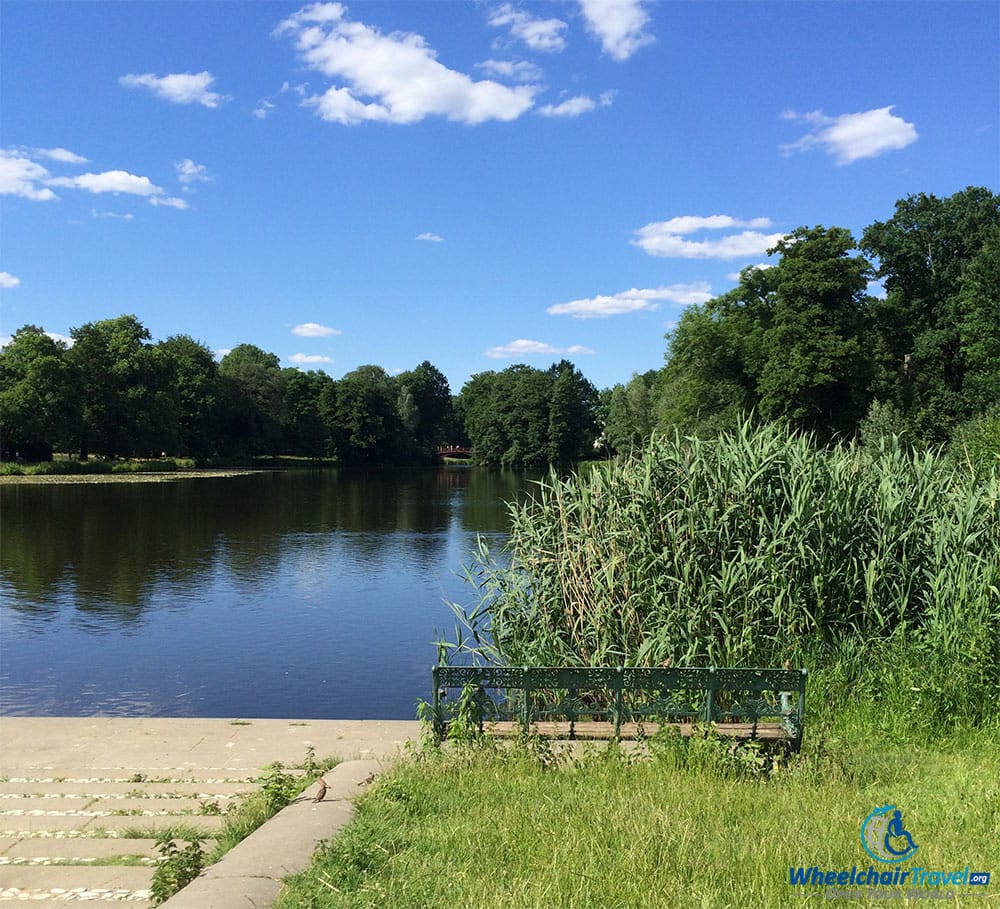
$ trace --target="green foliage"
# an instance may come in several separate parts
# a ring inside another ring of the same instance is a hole
[[[884,280],[887,296],[875,306],[874,321],[880,343],[876,379],[876,395],[897,404],[909,422],[917,439],[927,442],[945,442],[956,424],[995,406],[1000,390],[1000,225],[1000,197],[984,188],[970,187],[945,199],[921,193],[898,201],[892,219],[874,223],[863,232],[862,248],[879,262],[877,275]]]
[[[194,837],[183,848],[177,845],[173,837],[167,833],[157,838],[157,847],[161,857],[155,869],[151,886],[151,899],[153,905],[158,905],[172,896],[196,878],[201,872],[205,863],[205,854],[202,850],[200,838]]]
[[[514,469],[532,468],[571,463],[591,453],[598,434],[596,415],[598,400],[596,389],[570,362],[563,360],[544,371],[519,364],[500,372],[486,372],[475,375],[463,387],[457,405],[464,418],[466,432],[478,463]]]
[[[391,379],[382,367],[366,364],[345,375],[327,395],[328,428],[337,460],[346,465],[357,466],[393,463],[400,449],[403,427],[397,407],[398,392]]]
[[[863,257],[849,255],[855,244],[849,232],[840,228],[800,227],[769,252],[782,254],[777,266],[769,269],[751,268],[743,271],[738,288],[701,306],[689,307],[670,337],[669,359],[664,378],[661,425],[709,434],[735,426],[739,414],[755,408],[765,419],[781,419],[826,438],[852,431],[865,412],[870,381],[869,323],[866,287],[871,268]]]
[[[1000,473],[1000,407],[984,416],[970,421],[959,427],[951,443],[951,453],[961,463],[967,466],[975,474],[984,476],[993,473]]]
[[[873,454],[854,446],[825,450],[774,425],[753,429],[745,425],[712,441],[657,437],[639,456],[562,479],[551,473],[528,501],[511,505],[511,537],[499,559],[483,548],[468,575],[478,589],[477,603],[454,607],[460,624],[455,641],[444,644],[450,656],[516,665],[675,665],[778,666],[787,658],[800,665],[822,665],[829,654],[848,641],[857,664],[871,671],[888,663],[920,666],[921,686],[937,690],[933,698],[915,698],[941,723],[987,720],[1000,693],[1000,643],[991,630],[1000,622],[1000,476],[977,480],[942,456],[908,453],[893,439]],[[883,651],[892,642],[891,660]]]
[[[150,333],[133,314],[86,324],[69,332],[75,343],[65,354],[77,372],[81,399],[81,413],[77,446],[82,461],[94,453],[107,457],[144,455],[174,448],[176,424],[174,402],[166,391],[169,366],[162,353],[149,344]]]
[[[279,762],[275,762],[265,766],[258,780],[265,802],[270,809],[276,811],[288,804],[301,789],[300,781]]]
[[[75,423],[78,406],[78,384],[75,370],[67,355],[67,345],[50,339],[38,326],[28,325],[18,330],[10,341],[0,352],[0,456],[28,461],[42,461],[51,459],[54,444],[67,438]]]

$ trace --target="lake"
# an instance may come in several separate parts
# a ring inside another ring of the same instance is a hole
[[[508,528],[505,502],[521,496],[530,483],[523,475],[463,467],[420,470],[270,472],[222,479],[192,478],[166,483],[0,485],[0,714],[413,719],[417,698],[429,698],[436,632],[453,633],[454,618],[445,600],[473,601],[475,591],[459,577],[481,535],[499,549]]]

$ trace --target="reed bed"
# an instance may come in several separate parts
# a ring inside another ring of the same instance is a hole
[[[781,665],[786,659],[817,671],[830,696],[865,695],[922,712],[927,723],[996,720],[1000,695],[1000,476],[975,477],[938,453],[911,453],[891,439],[874,453],[853,445],[825,449],[776,425],[747,425],[709,441],[675,435],[656,438],[639,454],[563,478],[552,472],[525,502],[511,504],[512,531],[505,552],[493,554],[482,544],[469,574],[480,595],[472,606],[456,605],[457,639],[447,645],[453,659],[528,665]]]

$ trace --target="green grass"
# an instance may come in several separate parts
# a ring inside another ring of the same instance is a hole
[[[476,747],[411,759],[382,779],[361,800],[356,820],[320,852],[311,870],[290,880],[275,909],[334,907],[697,907],[770,907],[815,905],[789,883],[789,868],[815,865],[832,870],[873,865],[858,842],[861,822],[875,808],[887,802],[899,805],[920,852],[911,866],[948,870],[966,866],[1000,874],[1000,745],[995,730],[932,746],[879,746],[877,742],[828,737],[769,773],[712,739],[684,744],[669,740],[639,756],[614,748],[558,761],[543,747]],[[991,896],[968,900],[977,906],[1000,905],[1000,888],[993,886]]]

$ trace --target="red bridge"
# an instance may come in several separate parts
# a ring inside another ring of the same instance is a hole
[[[447,457],[452,458],[467,459],[471,458],[472,454],[471,448],[452,445],[450,446],[442,446],[438,448],[438,455],[443,458]]]

